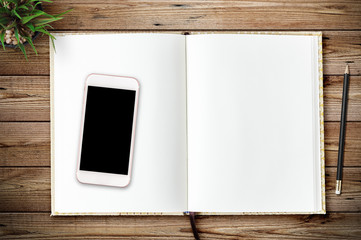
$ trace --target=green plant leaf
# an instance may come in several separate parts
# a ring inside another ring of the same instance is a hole
[[[15,37],[17,40],[19,44],[20,42],[18,28],[16,27],[14,29]]]
[[[24,44],[20,43],[20,39],[25,39],[33,49],[36,54],[38,54],[36,49],[33,43],[32,37],[29,31],[35,32],[39,32],[48,36],[52,42],[53,47],[55,51],[55,42],[54,44],[55,37],[46,29],[52,28],[51,23],[56,21],[61,20],[63,15],[73,10],[74,9],[70,9],[55,15],[48,14],[39,8],[40,4],[44,2],[48,3],[52,3],[52,0],[0,0],[0,41],[3,46],[6,45],[5,38],[6,33],[5,31],[10,29],[14,29],[15,36],[18,42],[15,48],[20,48],[23,53],[26,59],[27,59],[26,49]]]
[[[31,37],[31,34],[23,30],[25,29],[21,28],[19,30],[18,28],[19,34],[19,36],[24,37]]]
[[[28,42],[33,49],[36,54],[37,55],[38,55],[37,51],[34,45],[33,44],[31,37],[24,37]]]
[[[35,29],[35,28],[32,23],[27,23],[26,26],[33,32],[37,31]]]
[[[33,10],[37,8],[36,7],[40,4],[42,3],[40,2],[36,2],[34,6],[33,4],[33,9],[32,7]]]
[[[5,3],[4,1],[3,6],[3,8],[8,9],[8,7],[10,3],[11,2],[7,2]]]
[[[36,14],[24,17],[21,19],[22,24],[26,24],[27,23],[31,20],[44,14],[42,13],[38,13]]]
[[[44,34],[48,35],[50,38],[52,42],[52,46],[53,46],[55,52],[55,42],[54,44],[55,37],[51,34],[45,29],[41,28],[37,29],[36,27],[37,31],[44,33],[42,34]]]
[[[4,51],[5,49],[5,41],[4,36],[5,38],[5,30],[2,30],[0,33],[0,40],[2,44]]]
[[[16,27],[14,28],[15,38],[16,38],[18,42],[17,46],[20,48],[24,55],[26,59],[27,61],[28,59],[26,53],[26,51],[24,45],[21,43],[20,42],[18,28]]]
[[[12,3],[16,5],[17,7],[18,3],[18,0],[8,0],[4,1],[8,3],[6,4]]]
[[[3,24],[7,24],[9,22],[9,18],[5,17],[1,17],[0,19],[0,23]]]
[[[4,29],[8,30],[16,26],[17,25],[16,21],[13,21],[12,23],[5,27],[7,28]]]
[[[56,53],[55,43],[54,42],[55,38],[53,38],[55,37],[51,38],[52,45],[55,53]]]
[[[15,25],[16,27],[16,21],[13,21],[11,24],[7,25],[7,26],[3,24],[0,22],[0,25],[3,29],[8,30],[14,27]],[[9,22],[4,23],[6,24]]]
[[[44,24],[40,26],[43,27],[48,27],[52,29],[54,29],[51,25],[47,24]]]
[[[40,29],[46,29],[46,27],[48,27],[52,29],[55,29],[49,24],[43,24],[39,26],[35,26],[35,31],[39,30]]]
[[[40,12],[42,16],[43,15],[51,18],[55,18],[55,17],[43,11],[38,9],[34,9],[32,12],[32,14],[40,14]]]
[[[53,16],[55,17],[59,17],[73,10],[74,9],[70,9],[68,10],[56,15]]]
[[[52,22],[57,21],[63,18],[61,17],[57,17],[59,18],[44,18],[36,19],[33,21],[31,22],[35,25],[33,26],[41,26]]]
[[[11,12],[20,19],[22,19],[22,17],[17,13],[15,9],[14,8]]]
[[[29,10],[29,9],[26,5],[22,5],[17,8],[20,9]]]
[[[10,14],[11,12],[7,7],[4,7],[0,8],[0,14]]]
[[[19,49],[20,48],[24,55],[26,60],[28,61],[28,60],[25,48],[23,44],[19,43],[18,44]]]
[[[41,32],[49,36],[51,39],[55,39],[56,38],[45,29],[43,28],[35,28],[37,32],[38,31]]]

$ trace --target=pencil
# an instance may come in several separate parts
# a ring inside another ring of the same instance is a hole
[[[349,68],[347,64],[346,67],[344,76],[343,89],[342,102],[341,113],[340,132],[339,139],[338,160],[337,168],[336,185],[336,194],[341,194],[342,175],[343,171],[344,146],[345,139],[346,125],[347,105],[348,97],[349,75]]]

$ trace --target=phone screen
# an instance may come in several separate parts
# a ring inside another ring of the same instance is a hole
[[[135,105],[136,91],[132,90],[128,90],[93,86],[88,86],[85,110],[83,133],[80,162],[80,170],[108,173],[128,175],[129,161],[130,155],[134,113]]]

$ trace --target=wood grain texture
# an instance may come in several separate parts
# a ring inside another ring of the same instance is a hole
[[[0,76],[0,121],[50,121],[50,86],[49,77],[45,76]]]
[[[50,166],[50,123],[32,123],[11,122],[7,123],[0,123],[0,166]]]
[[[102,3],[83,1],[60,0],[51,5],[44,4],[44,8],[51,13],[55,13],[69,9],[74,9],[65,19],[54,24],[55,29],[75,30],[88,29],[144,29],[148,30],[161,29],[192,29],[196,30],[203,29],[275,29],[280,30],[301,29],[344,29],[361,30],[361,3],[357,1],[301,1],[295,2],[291,0],[285,1],[201,1],[155,1],[149,0],[137,1],[127,0],[120,3],[113,0]]]
[[[50,121],[50,103],[49,76],[0,76],[0,121]],[[340,117],[342,96],[343,76],[324,76],[324,99],[325,121],[339,121]],[[348,110],[347,121],[361,121],[361,76],[351,76],[350,80],[349,95]]]
[[[46,122],[45,123],[0,122],[0,166],[50,166],[50,123]],[[344,166],[361,166],[361,122],[349,122],[347,125],[345,147],[345,155]],[[339,122],[325,122],[325,138],[326,160],[326,166],[337,166],[338,137],[339,131]]]
[[[0,71],[0,75],[49,75],[50,71],[49,64],[49,38],[44,36],[40,37],[40,36],[33,42],[38,52],[38,56],[34,53],[30,46],[27,45],[25,48],[27,52],[28,61],[25,60],[24,56],[19,49],[14,49],[6,48],[6,50],[0,49],[0,65],[1,63]]]
[[[324,76],[324,113],[325,121],[340,121],[341,117],[342,94],[343,90],[343,76]],[[348,104],[347,117],[347,121],[361,121],[361,76],[351,76],[349,84]]]
[[[360,97],[361,75],[361,1],[319,0],[295,1],[291,0],[221,1],[215,0],[199,1],[109,0],[99,2],[86,0],[57,0],[53,5],[43,4],[44,9],[51,13],[58,13],[66,9],[75,8],[64,19],[53,24],[55,31],[116,31],[127,30],[166,31],[170,30],[191,31],[203,30],[208,31],[220,30],[245,31],[297,31],[312,30],[323,31],[323,52],[325,111],[325,121],[338,121],[340,115],[342,76],[346,62],[350,64],[351,73],[348,120],[357,122],[348,123],[346,140],[345,167],[342,196],[335,196],[334,190],[338,143],[339,122],[327,122],[325,128],[326,166],[326,183],[327,211],[334,211],[325,215],[249,216],[200,216],[196,221],[202,239],[361,239],[361,116]],[[28,46],[29,61],[25,61],[21,52],[14,49],[0,50],[0,239],[112,239],[116,238],[129,239],[193,239],[188,218],[180,216],[131,217],[50,217],[50,122],[10,122],[14,121],[49,121],[49,42],[46,36],[34,41],[40,56],[36,56]]]
[[[353,211],[361,212],[361,168],[349,168],[345,167],[343,170],[342,189],[342,195],[336,195],[335,192],[336,174],[337,168],[326,168],[326,211],[340,211],[344,212]]]
[[[88,216],[80,217],[50,217],[48,213],[0,213],[0,239],[118,239],[194,239],[191,232],[188,216],[150,216],[136,217],[132,216],[120,217],[92,217]],[[311,215],[273,216],[199,216],[196,220],[201,239],[336,239],[361,239],[361,213],[331,213],[326,215]]]
[[[352,75],[361,75],[361,31],[327,31],[323,33],[323,53],[324,75],[343,75],[346,63],[349,63]],[[35,45],[39,53],[39,57],[34,54],[29,46],[27,46],[29,56],[29,61],[26,61],[20,51],[15,49],[8,49],[4,52],[1,48],[0,60],[1,66],[0,71],[0,75],[49,75],[49,42],[47,37],[40,37],[35,41]],[[103,27],[97,30],[103,31],[106,30],[113,30]],[[174,18],[174,22],[178,19]],[[213,29],[217,29],[216,25]],[[114,30],[122,30],[121,28]]]
[[[19,167],[0,168],[0,192],[5,193],[0,195],[0,212],[38,211],[50,211],[50,168],[38,167],[23,168]],[[330,167],[326,169],[326,211],[335,211],[350,212],[361,211],[361,168],[344,168],[344,173],[342,195],[336,195],[335,191],[336,171],[336,167]]]
[[[323,32],[323,60],[324,74],[328,75],[335,74],[343,74],[344,72],[345,64],[348,63],[350,67],[350,71],[351,75],[361,75],[361,31],[343,32],[334,32]]]
[[[35,168],[0,168],[0,192],[5,194],[0,194],[0,212],[35,211],[50,211],[51,197],[50,193],[51,189],[50,182],[51,175],[50,174],[50,168],[42,168],[39,167]]]
[[[344,166],[348,166],[361,167],[361,122],[348,122],[346,126],[345,142],[344,161]],[[324,127],[325,141],[325,152],[326,166],[337,166],[338,152],[340,122],[326,122]]]
[[[346,126],[345,143],[345,152],[354,152],[361,153],[361,122],[348,122]],[[326,122],[325,125],[325,149],[327,150],[338,151],[339,130],[340,124],[339,122]],[[346,158],[345,161],[347,161]]]

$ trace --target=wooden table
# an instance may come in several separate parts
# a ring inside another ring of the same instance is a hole
[[[205,216],[197,218],[197,223],[202,239],[228,239],[251,238],[279,239],[283,238],[342,239],[346,238],[361,239],[361,1],[330,0],[297,2],[291,0],[277,1],[177,1],[127,0],[123,1],[107,0],[103,3],[87,0],[58,0],[52,5],[44,4],[44,9],[50,13],[57,13],[66,9],[75,8],[62,20],[53,24],[55,30],[66,31],[155,30],[194,30],[285,31],[312,30],[323,31],[324,87],[326,168],[327,215],[251,216]],[[27,62],[19,51],[8,49],[0,54],[0,239],[71,239],[87,237],[95,239],[106,238],[169,239],[192,239],[191,228],[187,217],[183,216],[68,217],[50,217],[50,162],[49,43],[47,37],[41,37],[35,41],[40,56],[36,56],[28,47],[29,62]],[[347,131],[345,153],[343,191],[341,197],[334,194],[343,75],[345,63],[349,63],[351,73]]]

